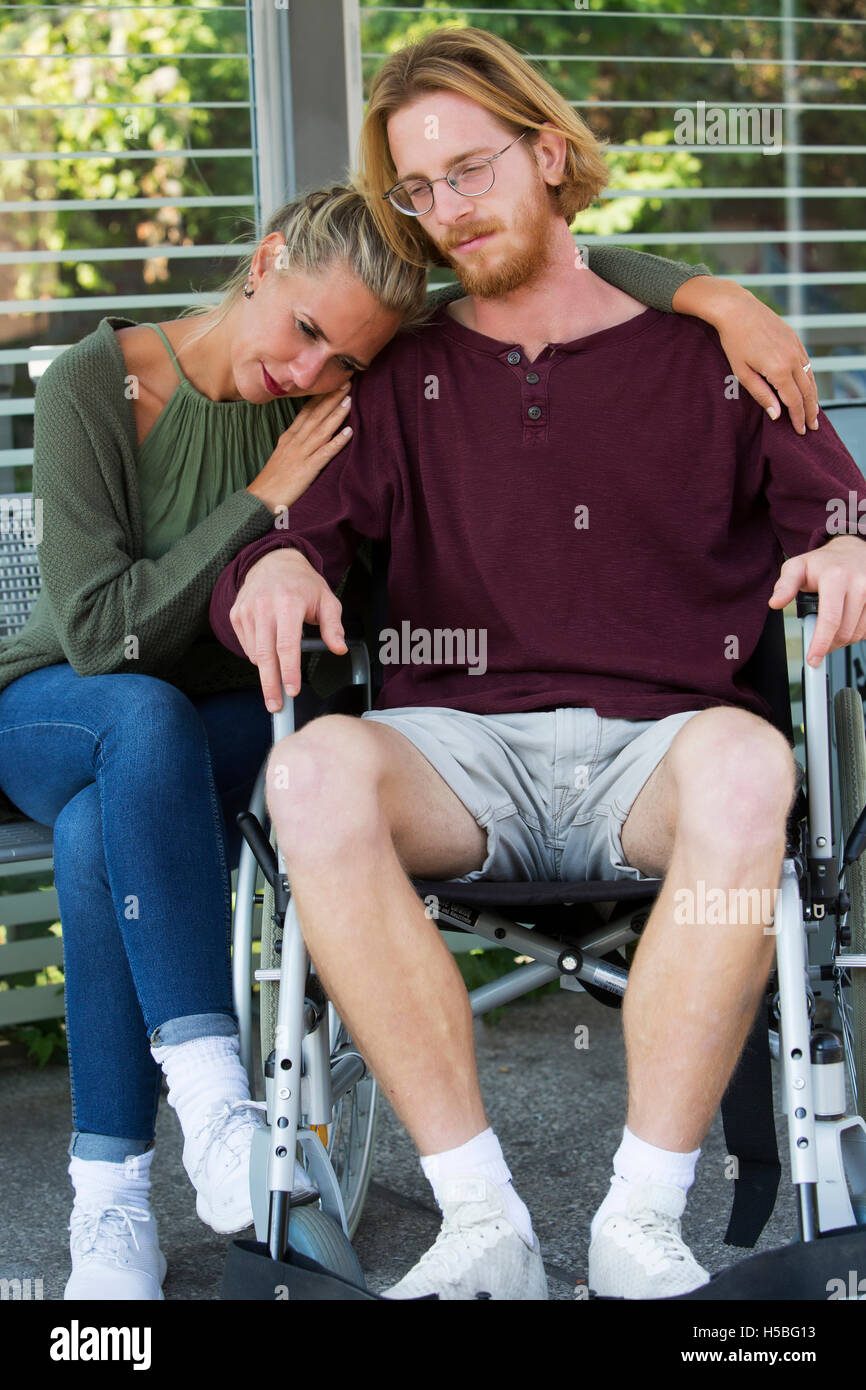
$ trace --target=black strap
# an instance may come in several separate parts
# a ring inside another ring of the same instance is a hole
[[[767,1014],[763,1001],[737,1067],[722,1100],[722,1116],[728,1155],[737,1160],[732,1211],[724,1241],[729,1245],[752,1249],[773,1212],[781,1174],[774,1115],[772,1081]]]

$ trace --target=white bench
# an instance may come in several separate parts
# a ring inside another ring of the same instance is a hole
[[[0,826],[0,921],[5,929],[6,941],[0,947],[0,979],[62,965],[62,942],[56,935],[46,934],[27,939],[17,939],[19,931],[38,925],[50,926],[59,919],[57,896],[53,886],[53,838],[51,829],[25,819]],[[40,582],[34,528],[28,521],[37,519],[30,494],[0,494],[0,638],[13,637],[24,625],[38,597]],[[62,985],[47,983],[0,990],[0,1027],[61,1016],[63,1011]]]

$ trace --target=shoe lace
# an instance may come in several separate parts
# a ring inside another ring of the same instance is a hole
[[[661,1263],[666,1260],[685,1262],[689,1257],[689,1253],[682,1240],[678,1231],[665,1224],[665,1219],[655,1212],[648,1211],[633,1216],[629,1219],[640,1231],[647,1253],[651,1252],[657,1256],[656,1263]]]
[[[105,1254],[115,1258],[122,1253],[125,1242],[131,1238],[136,1250],[140,1250],[134,1223],[148,1222],[152,1218],[149,1209],[123,1204],[112,1204],[105,1207],[88,1209],[73,1213],[69,1228],[73,1233],[77,1251],[83,1255],[92,1253]]]
[[[463,1223],[449,1216],[444,1222],[434,1244],[422,1255],[415,1268],[429,1270],[432,1265],[442,1269],[449,1279],[457,1282],[477,1257],[489,1254],[490,1247],[488,1222],[484,1227],[475,1224]]]
[[[193,1142],[203,1141],[199,1160],[194,1173],[194,1179],[198,1177],[207,1159],[211,1145],[216,1135],[235,1158],[245,1156],[248,1151],[248,1129],[254,1114],[266,1115],[267,1103],[250,1100],[230,1102],[226,1101],[216,1112],[212,1113],[192,1135]],[[309,1175],[305,1173],[305,1181],[300,1184],[299,1189],[304,1192],[318,1192]]]
[[[218,1138],[222,1145],[236,1158],[240,1158],[248,1147],[248,1134],[252,1119],[251,1112],[260,1113],[266,1110],[266,1103],[249,1100],[224,1101],[221,1106],[208,1114],[191,1136],[194,1142],[201,1145],[199,1161],[196,1172],[203,1166],[213,1142]]]

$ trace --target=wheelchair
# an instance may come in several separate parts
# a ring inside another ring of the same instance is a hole
[[[796,1189],[800,1241],[811,1242],[826,1233],[866,1225],[866,863],[859,857],[866,843],[866,742],[862,693],[854,683],[855,660],[850,646],[810,668],[805,661],[817,618],[817,595],[800,593],[796,603],[802,638],[803,763],[797,758],[799,787],[788,818],[786,848],[774,912],[775,964],[745,1054],[757,1047],[758,1071],[739,1063],[728,1092],[740,1094],[727,1137],[743,1136],[744,1167],[759,1171],[746,1122],[755,1100],[742,1090],[760,1071],[761,1049],[779,1063],[792,1181]],[[306,951],[282,856],[272,840],[265,812],[263,766],[248,810],[237,818],[244,837],[237,882],[233,954],[233,986],[244,1064],[253,1079],[252,979],[260,985],[260,1047],[269,1121],[253,1145],[250,1179],[256,1238],[277,1263],[289,1249],[363,1288],[363,1275],[351,1244],[362,1214],[374,1162],[377,1085],[333,1005],[327,998]],[[581,882],[412,881],[438,929],[467,934],[529,959],[509,973],[470,992],[471,1011],[476,1017],[553,981],[619,1006],[629,978],[625,948],[640,939],[663,879],[618,879]],[[772,721],[799,756],[793,730],[783,614],[770,609],[763,635],[742,675],[772,710]],[[773,1207],[780,1168],[773,1183],[763,1172],[764,1196],[729,1227],[728,1244],[753,1245]],[[348,658],[360,711],[374,707],[369,647],[347,625]],[[272,717],[275,742],[294,731],[293,701],[284,699],[283,709]],[[261,908],[261,965],[253,971],[253,925],[256,906]],[[313,1189],[293,1195],[296,1157],[302,1160]],[[326,652],[321,639],[303,638],[302,653]],[[772,1094],[764,1096],[772,1129]]]

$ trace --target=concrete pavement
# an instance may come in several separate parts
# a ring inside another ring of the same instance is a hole
[[[476,1048],[484,1100],[520,1193],[530,1210],[547,1267],[551,1299],[572,1300],[577,1280],[585,1280],[590,1219],[608,1187],[611,1160],[624,1124],[625,1063],[619,1014],[581,993],[564,992],[511,1005],[498,1025],[476,1024]],[[40,1072],[7,1045],[0,1052],[0,1278],[42,1277],[45,1299],[61,1299],[69,1267],[67,1226],[71,1200],[66,1151],[70,1122],[67,1068],[55,1063]],[[371,1288],[380,1292],[399,1280],[436,1237],[441,1220],[412,1143],[387,1104],[382,1100],[373,1181],[355,1247]],[[152,1198],[168,1268],[166,1300],[212,1300],[218,1298],[227,1239],[212,1232],[196,1218],[194,1192],[181,1165],[182,1139],[176,1116],[163,1101],[158,1122]],[[684,1235],[699,1261],[713,1273],[747,1254],[722,1245],[732,1197],[721,1124],[717,1117],[705,1145],[684,1219]],[[757,1249],[773,1249],[796,1238],[796,1218],[784,1141],[781,1145],[784,1174],[776,1209]],[[588,1028],[586,1048],[574,1047],[577,1025]],[[777,1127],[784,1138],[784,1122],[777,1109]]]

